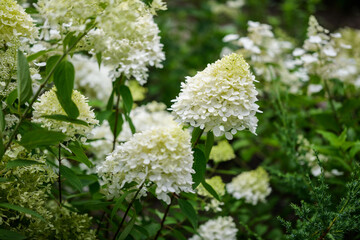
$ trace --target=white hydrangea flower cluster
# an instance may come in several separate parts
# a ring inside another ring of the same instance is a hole
[[[217,163],[228,161],[233,159],[236,157],[233,149],[231,145],[227,140],[222,140],[217,143],[217,145],[213,146],[211,150],[209,158],[213,160],[216,164]]]
[[[101,184],[105,186],[106,195],[110,198],[120,196],[126,183],[136,182],[138,188],[143,183],[149,181],[156,185],[156,196],[170,205],[170,198],[167,193],[192,192],[192,174],[195,171],[192,169],[193,161],[190,139],[190,134],[179,126],[175,125],[170,127],[161,127],[134,134],[130,140],[118,146],[111,154],[107,156],[105,161],[99,164],[97,168],[97,172],[102,181]],[[146,186],[144,186],[140,196],[146,194]]]
[[[98,120],[95,119],[95,115],[93,111],[88,104],[86,98],[81,93],[76,90],[73,90],[72,99],[76,105],[79,111],[79,115],[77,119],[84,121],[88,124],[87,126],[80,124],[73,123],[50,119],[42,117],[48,115],[55,115],[57,114],[66,115],[65,111],[61,106],[57,98],[56,93],[56,88],[54,87],[39,97],[38,102],[33,103],[33,117],[32,121],[36,123],[40,123],[42,127],[44,127],[50,130],[63,132],[65,134],[70,138],[74,137],[77,134],[81,135],[86,136],[90,133],[93,127],[98,124]]]
[[[236,235],[238,231],[234,222],[233,218],[229,216],[225,217],[217,217],[219,218],[209,220],[205,223],[199,226],[198,231],[198,235],[195,235],[188,240],[237,240]]]
[[[197,189],[197,193],[202,196],[204,196],[210,198],[210,202],[207,202],[205,206],[205,211],[213,210],[214,212],[218,212],[222,211],[220,206],[224,205],[224,203],[219,201],[212,196],[203,186],[204,185],[199,185]],[[215,176],[213,177],[205,180],[207,184],[211,185],[212,187],[220,197],[224,196],[225,194],[225,185],[220,176]]]
[[[199,127],[207,131],[213,130],[215,136],[221,136],[225,134],[226,139],[232,140],[234,134],[241,130],[248,129],[255,134],[258,120],[255,116],[256,112],[260,112],[259,107],[255,102],[257,101],[257,92],[254,84],[255,78],[249,70],[249,66],[241,55],[233,54],[226,56],[212,64],[209,64],[202,72],[198,72],[194,77],[187,77],[186,82],[181,84],[181,91],[178,97],[173,101],[174,103],[170,108],[173,112],[178,122],[187,123],[194,127]]]
[[[73,64],[76,72],[75,77],[75,84],[74,88],[78,89],[84,94],[91,99],[97,99],[102,101],[106,103],[108,100],[112,90],[112,80],[109,76],[110,68],[103,65],[99,68],[98,64],[94,59],[78,54],[77,54],[72,57],[71,61]]]
[[[276,64],[283,67],[284,64],[278,61],[292,48],[292,43],[288,41],[282,40],[277,39],[273,33],[271,25],[264,24],[257,22],[252,21],[248,21],[248,33],[246,37],[241,37],[236,34],[231,34],[224,37],[223,42],[230,42],[235,45],[241,48],[237,51],[240,53],[246,58],[254,69],[255,75],[263,77],[267,81],[272,81],[274,77],[272,71],[276,69],[269,67],[273,64]],[[223,49],[222,54],[225,54],[233,51],[227,47]],[[287,69],[280,69],[276,68],[277,71],[283,71]]]
[[[314,16],[310,16],[309,21],[309,25],[307,33],[307,38],[304,43],[303,49],[295,49],[293,55],[298,57],[303,65],[310,74],[315,74],[325,79],[334,78],[338,78],[344,81],[353,81],[354,76],[357,72],[356,61],[353,59],[345,57],[347,51],[352,48],[351,45],[344,44],[341,40],[342,37],[340,33],[331,33],[320,25]]]
[[[300,164],[307,164],[308,166],[311,170],[312,175],[316,177],[321,175],[321,168],[318,163],[317,161],[317,157],[318,157],[321,162],[325,163],[329,160],[328,157],[323,154],[320,153],[316,156],[313,150],[314,149],[314,145],[310,144],[309,140],[300,135],[297,142],[299,144],[298,153],[298,158],[300,162]],[[331,177],[343,175],[343,172],[341,172],[336,169],[332,169],[329,171],[325,170],[324,173],[325,177]]]
[[[160,42],[159,29],[153,19],[153,15],[158,10],[166,9],[165,4],[159,0],[154,1],[150,7],[140,0],[104,0],[100,1],[92,0],[81,0],[77,1],[65,0],[39,0],[38,5],[39,10],[46,18],[52,29],[65,29],[65,32],[70,31],[83,32],[91,17],[96,17],[95,20],[96,27],[89,32],[82,47],[90,51],[94,54],[101,53],[104,63],[108,64],[113,67],[112,76],[114,78],[124,75],[128,78],[134,77],[141,84],[145,84],[148,76],[148,66],[162,67],[161,62],[166,58],[162,50],[163,46]]]
[[[269,178],[268,173],[261,167],[259,167],[255,170],[244,172],[232,179],[232,181],[226,185],[228,193],[232,194],[234,198],[239,199],[245,199],[245,202],[255,205],[259,202],[265,202],[265,198],[271,193],[271,189],[269,185]]]
[[[0,3],[0,47],[3,47],[6,42],[10,42],[15,38],[24,37],[31,41],[35,39],[38,35],[38,31],[33,22],[32,18],[25,11],[15,0],[2,0]]]
[[[130,112],[130,116],[135,127],[137,132],[140,132],[154,128],[164,126],[168,126],[169,127],[178,124],[174,120],[173,116],[168,112],[166,110],[166,104],[154,101],[145,105],[137,107]],[[130,139],[132,135],[131,129],[128,122],[124,122],[122,130],[118,138],[119,141],[126,141]]]

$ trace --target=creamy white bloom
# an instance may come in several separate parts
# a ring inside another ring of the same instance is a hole
[[[210,157],[209,158],[213,160],[216,163],[228,161],[233,159],[236,157],[233,149],[229,142],[225,140],[221,140],[223,141],[219,141],[217,145],[213,146],[210,153]]]
[[[118,146],[111,154],[107,156],[105,161],[99,164],[97,168],[97,172],[101,179],[101,184],[106,186],[105,190],[108,197],[111,198],[121,195],[123,189],[126,183],[136,182],[138,188],[142,183],[148,182],[156,184],[156,192],[157,198],[162,200],[169,204],[170,200],[168,193],[192,192],[192,178],[191,174],[195,172],[192,168],[193,162],[193,158],[190,141],[191,137],[187,131],[183,131],[180,126],[175,125],[170,127],[161,127],[134,134],[130,140]],[[144,186],[140,196],[146,194],[146,186]]]
[[[231,139],[236,132],[241,130],[248,129],[255,134],[258,120],[255,116],[256,112],[260,112],[259,107],[255,102],[257,101],[257,92],[254,85],[255,78],[251,73],[247,64],[241,55],[235,54],[231,54],[207,66],[202,72],[198,72],[194,77],[187,77],[186,82],[181,84],[181,91],[178,97],[173,102],[175,103],[170,107],[178,122],[187,123],[194,127],[199,127],[207,131],[213,130],[215,136],[225,135],[227,139]]]
[[[50,28],[62,32],[74,31],[78,34],[82,33],[92,17],[96,26],[85,36],[85,40],[80,43],[82,49],[88,50],[94,54],[101,53],[102,57],[104,63],[112,66],[112,77],[116,78],[123,74],[128,78],[134,77],[140,84],[144,84],[147,79],[148,66],[162,67],[161,62],[166,58],[162,50],[163,46],[160,42],[159,30],[157,24],[154,22],[153,17],[157,10],[166,9],[165,4],[161,1],[157,0],[150,6],[139,0],[79,0],[75,1],[69,0],[38,0],[38,7],[39,10],[45,18]]]
[[[259,167],[255,170],[244,172],[234,178],[231,182],[226,185],[227,190],[234,198],[239,199],[244,199],[248,203],[255,205],[259,202],[265,202],[265,198],[271,193],[271,189],[269,185],[269,177],[266,171],[261,167]]]
[[[217,217],[219,218],[209,220],[205,223],[199,226],[198,231],[198,235],[195,235],[188,240],[237,240],[236,235],[238,231],[232,217],[228,216],[229,217]]]
[[[0,3],[0,48],[7,42],[11,41],[13,38],[24,37],[28,38],[30,40],[34,40],[37,36],[38,32],[35,26],[31,17],[25,11],[15,0],[1,0]]]
[[[112,90],[112,80],[109,75],[111,68],[103,65],[99,68],[98,64],[95,60],[79,54],[77,54],[72,57],[71,61],[73,64],[76,72],[75,77],[75,88],[79,90],[84,94],[91,99],[97,99],[102,101],[106,103],[108,100]]]
[[[73,90],[72,99],[76,105],[79,111],[79,115],[77,119],[84,121],[88,124],[87,126],[80,124],[56,120],[42,117],[48,115],[66,115],[65,111],[61,106],[57,98],[56,93],[56,89],[54,86],[52,89],[46,92],[39,97],[38,101],[33,104],[33,117],[32,121],[41,124],[41,126],[54,131],[58,131],[62,132],[71,138],[77,134],[87,136],[91,131],[94,126],[98,124],[98,120],[95,119],[95,115],[93,111],[88,104],[86,98],[81,93],[76,90]]]

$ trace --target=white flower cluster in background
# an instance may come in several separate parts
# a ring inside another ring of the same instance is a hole
[[[82,47],[90,51],[94,54],[101,53],[104,62],[112,67],[112,75],[113,79],[124,75],[128,78],[134,77],[141,84],[145,84],[148,76],[148,66],[162,67],[161,62],[165,59],[165,55],[162,50],[163,46],[160,42],[159,30],[157,24],[154,22],[153,17],[157,10],[162,10],[166,9],[165,4],[159,0],[155,1],[149,6],[140,0],[105,0],[101,1],[93,0],[81,0],[77,1],[65,0],[39,0],[37,4],[39,10],[46,19],[46,22],[53,31],[68,32],[74,31],[78,33],[84,32],[86,26],[90,21],[90,17],[95,17],[95,27],[86,37],[86,41],[82,42]]]
[[[71,61],[74,66],[76,74],[75,75],[75,84],[74,88],[80,91],[90,99],[97,99],[102,101],[106,103],[111,95],[112,87],[112,80],[109,76],[110,68],[103,65],[99,68],[98,63],[93,59],[79,54],[77,54],[72,57]]]
[[[38,36],[38,31],[33,23],[33,19],[25,11],[15,0],[1,0],[0,3],[0,47],[3,47],[6,42],[10,42],[15,38],[21,37],[26,38],[30,41],[34,40]]]
[[[126,183],[136,182],[138,188],[141,184],[147,181],[156,185],[156,197],[170,204],[170,198],[167,193],[192,192],[192,174],[195,171],[192,169],[193,161],[190,139],[190,135],[187,131],[183,131],[180,126],[175,125],[170,127],[161,127],[137,133],[128,141],[118,146],[111,154],[106,157],[106,160],[99,164],[96,171],[101,179],[101,184],[105,186],[106,193],[109,198],[116,197],[122,194],[122,190]],[[144,186],[140,196],[146,194],[146,186]]]
[[[182,123],[187,123],[194,127],[199,127],[207,131],[212,130],[215,136],[220,136],[224,135],[228,139],[232,139],[234,134],[241,130],[248,129],[255,134],[258,120],[255,116],[256,112],[260,112],[259,107],[255,102],[257,101],[257,92],[254,84],[255,78],[251,73],[248,65],[245,61],[242,56],[234,53],[230,55],[226,56],[212,64],[209,64],[203,71],[199,72],[193,77],[187,77],[186,82],[181,84],[181,91],[178,97],[173,101],[174,103],[170,108],[178,121]]]
[[[145,105],[141,106],[135,108],[131,111],[130,116],[135,127],[137,132],[140,132],[154,128],[161,127],[168,127],[177,125],[177,123],[173,121],[173,116],[165,110],[167,105],[153,101]],[[102,124],[94,128],[91,133],[91,137],[90,138],[94,141],[88,142],[91,146],[92,151],[97,157],[97,159],[104,159],[106,155],[110,153],[112,149],[113,137],[108,121],[104,120]],[[133,135],[130,128],[128,122],[123,122],[122,130],[117,139],[117,142],[124,142],[130,139]]]
[[[233,218],[229,216],[227,217],[220,217],[222,216],[218,217],[219,218],[209,220],[198,228],[198,235],[195,235],[188,240],[237,240],[236,235],[238,231],[234,222]]]
[[[87,136],[91,131],[94,126],[98,124],[98,120],[95,119],[95,115],[93,111],[88,104],[86,98],[81,93],[76,90],[73,90],[72,97],[73,102],[75,103],[79,111],[79,115],[77,119],[84,121],[88,124],[87,126],[70,122],[66,122],[47,118],[42,116],[53,115],[66,115],[65,111],[61,106],[56,95],[56,89],[54,86],[52,89],[46,92],[39,97],[38,101],[33,104],[33,117],[32,121],[36,123],[40,123],[41,126],[53,131],[57,131],[62,132],[71,138],[78,134],[83,136]]]
[[[296,49],[296,52],[294,51],[293,55],[299,59],[310,74],[315,74],[325,79],[336,78],[346,82],[350,82],[354,80],[354,76],[357,72],[356,60],[346,57],[346,53],[352,48],[351,45],[345,44],[341,41],[342,35],[339,33],[331,33],[326,29],[319,25],[319,24],[314,16],[310,16],[309,20],[309,24],[307,32],[307,38],[304,43],[303,49]]]
[[[261,167],[259,167],[255,170],[244,172],[232,179],[232,181],[226,185],[227,190],[234,198],[239,199],[244,199],[246,203],[249,203],[255,205],[259,202],[265,202],[265,198],[271,193],[271,189],[269,185],[269,177],[266,171]]]
[[[222,140],[217,143],[217,145],[213,146],[211,150],[209,158],[213,160],[216,164],[217,163],[228,161],[233,159],[236,157],[233,149],[230,143],[226,140]]]
[[[219,212],[221,211],[221,207],[224,203],[219,201],[212,196],[203,186],[202,184],[198,186],[197,191],[198,194],[205,197],[210,198],[210,202],[206,202],[205,209],[205,211],[213,210],[215,212]],[[220,176],[215,176],[209,179],[205,179],[206,183],[208,184],[215,190],[219,197],[220,197],[224,196],[225,192],[225,185]]]
[[[166,111],[166,105],[163,103],[153,101],[145,105],[137,107],[130,112],[130,116],[137,132],[140,132],[154,128],[164,126],[162,127],[177,125],[173,118],[173,117],[170,113]],[[128,122],[124,122],[122,130],[118,138],[119,141],[126,141],[130,139],[132,135],[131,129]]]
[[[320,153],[318,153],[317,157],[314,151],[315,146],[311,144],[310,144],[309,140],[300,135],[297,142],[299,144],[298,153],[298,158],[300,162],[300,164],[307,164],[311,171],[312,175],[316,177],[320,175],[321,173],[321,168],[318,163],[318,158],[320,162],[325,163],[329,160],[328,157]],[[341,172],[336,169],[331,169],[330,171],[324,170],[324,173],[325,177],[330,177],[343,175],[343,172]]]

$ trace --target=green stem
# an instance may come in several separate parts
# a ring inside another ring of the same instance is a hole
[[[118,117],[119,111],[119,105],[120,99],[120,95],[117,96],[117,97],[115,113],[115,119],[113,135],[113,146],[112,151],[114,151],[116,146],[117,132],[117,127],[118,121],[119,115]]]
[[[329,89],[328,83],[326,79],[323,79],[325,88],[325,90],[328,96],[329,102],[330,105],[335,118],[338,125],[340,126],[340,123],[338,115],[335,107],[333,102],[333,98],[330,92],[330,87]]]
[[[35,101],[36,101],[42,90],[50,79],[56,68],[61,62],[68,54],[77,44],[94,26],[90,28],[79,37],[63,54],[58,60],[53,67],[45,79],[46,80],[42,83],[32,99],[27,107],[24,111],[19,120],[14,130],[10,136],[8,141],[4,149],[4,155],[6,151],[10,146],[16,135],[18,130],[26,115],[30,110]],[[1,156],[1,160],[2,158],[4,156]]]
[[[171,198],[171,202],[170,203],[167,207],[165,211],[164,215],[162,219],[160,228],[157,232],[156,236],[155,236],[154,240],[157,240],[160,235],[162,229],[167,216],[174,198],[175,194],[173,194]]]
[[[142,188],[145,182],[139,187],[139,188],[137,192],[135,194],[133,198],[129,204],[128,207],[125,212],[121,222],[113,238],[113,240],[115,240],[121,229],[124,223],[130,209],[137,197],[137,196]]]

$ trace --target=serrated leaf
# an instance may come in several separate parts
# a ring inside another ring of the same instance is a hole
[[[194,153],[193,152],[194,159],[193,168],[195,172],[192,176],[194,184],[192,185],[194,190],[203,180],[204,180],[206,168],[206,159],[204,154],[200,149],[197,148],[193,149]]]
[[[82,191],[82,184],[78,176],[69,168],[63,165],[61,165],[60,168],[61,176],[66,178],[67,181],[74,187],[79,191]]]
[[[91,161],[88,158],[84,152],[84,151],[80,144],[76,141],[72,143],[74,144],[67,147],[73,152],[76,157],[74,158],[73,156],[71,159],[78,161],[85,164],[86,165],[90,168],[94,166],[93,165]]]
[[[181,211],[184,213],[189,220],[195,230],[196,230],[198,225],[198,221],[197,214],[194,208],[191,203],[190,204],[187,200],[181,199],[179,197],[178,201]]]
[[[70,118],[69,116],[58,114],[55,114],[51,115],[44,115],[40,116],[48,119],[52,119],[61,121],[68,122],[80,125],[88,126],[88,123],[84,121],[83,120]]]
[[[75,119],[79,116],[79,111],[75,103],[71,99],[73,91],[75,74],[75,70],[73,64],[68,61],[63,61],[55,68],[54,75],[54,82],[57,90],[56,93],[59,102],[66,113],[70,118]]]
[[[0,203],[0,207],[9,209],[24,213],[36,217],[45,222],[45,219],[38,213],[34,211],[27,208],[26,208],[19,206],[8,203]]]
[[[56,145],[63,141],[66,137],[66,135],[60,132],[49,131],[45,129],[38,129],[31,131],[27,132],[23,135],[19,144],[30,150],[37,147],[44,146]]]
[[[210,153],[214,143],[214,136],[212,131],[209,131],[207,134],[207,135],[205,143],[205,149],[204,153],[207,161],[208,161]]]
[[[44,164],[33,160],[21,159],[17,159],[15,160],[9,161],[6,166],[6,169],[11,169],[17,167],[21,167],[35,165],[42,165]]]
[[[5,240],[20,240],[25,239],[27,238],[23,235],[17,232],[10,231],[5,229],[0,229],[0,239]]]
[[[219,196],[216,191],[212,188],[212,186],[205,181],[205,178],[201,183],[206,190],[216,199],[219,201],[221,201]]]
[[[135,213],[131,220],[127,223],[127,225],[120,235],[117,239],[120,240],[124,240],[129,234],[133,228],[136,220],[136,213]]]
[[[125,85],[121,85],[119,89],[119,91],[123,101],[124,108],[127,114],[129,114],[132,108],[133,104],[133,100],[130,89]]]
[[[125,114],[125,118],[126,120],[129,124],[132,134],[135,134],[136,132],[135,126],[134,125],[129,115],[127,114]]]
[[[18,96],[19,104],[22,104],[26,102],[32,95],[33,94],[32,89],[32,81],[30,76],[30,72],[28,62],[25,56],[22,51],[18,50],[17,61],[17,87],[18,91],[17,92]]]

